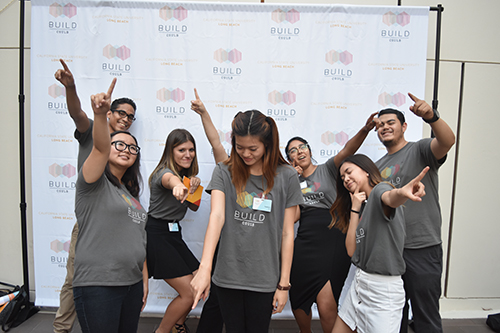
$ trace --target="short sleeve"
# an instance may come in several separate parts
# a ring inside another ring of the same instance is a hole
[[[212,190],[219,190],[224,192],[225,190],[225,186],[223,176],[222,163],[224,162],[219,162],[216,166],[213,171],[211,180],[205,191],[210,194]]]
[[[299,179],[296,172],[293,168],[286,166],[287,178],[287,184],[288,182],[287,193],[286,208],[290,207],[304,203],[304,200],[300,188]]]
[[[419,151],[426,165],[433,169],[437,170],[438,169],[443,165],[446,160],[447,155],[438,161],[432,152],[431,146],[432,138],[426,138],[428,139],[423,139],[418,141],[417,143],[418,145]]]
[[[326,166],[329,173],[335,181],[336,181],[338,173],[338,169],[334,161],[335,156],[333,156],[325,162],[325,166]]]

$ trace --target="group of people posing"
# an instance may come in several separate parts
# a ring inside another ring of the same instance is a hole
[[[323,164],[316,165],[308,142],[302,137],[291,137],[285,148],[285,158],[280,152],[278,131],[275,121],[257,110],[238,112],[232,121],[231,152],[228,156],[208,113],[196,90],[190,108],[200,115],[206,135],[213,149],[216,165],[206,190],[211,196],[210,215],[200,262],[182,239],[181,221],[189,209],[196,211],[198,206],[185,200],[200,185],[195,139],[186,129],[175,129],[168,135],[161,160],[149,177],[150,200],[148,212],[139,200],[142,181],[139,169],[141,152],[137,139],[128,130],[136,118],[136,104],[128,98],[112,100],[115,78],[107,92],[91,95],[92,121],[81,108],[73,76],[65,62],[61,60],[62,67],[54,75],[65,87],[68,110],[76,126],[75,138],[80,142],[75,204],[76,223],[72,233],[66,279],[60,294],[60,305],[54,321],[54,332],[70,332],[77,316],[83,332],[137,332],[140,313],[146,304],[149,278],[162,279],[179,293],[168,306],[155,333],[186,332],[185,318],[201,299],[205,301],[197,332],[237,332],[267,332],[272,314],[281,312],[289,298],[300,333],[311,332],[312,306],[316,302],[323,332],[406,332],[408,325],[408,298],[411,302],[415,332],[442,332],[439,304],[442,271],[441,218],[438,196],[438,170],[455,141],[453,131],[426,102],[408,94],[415,104],[409,110],[430,124],[435,137],[407,143],[404,136],[407,125],[403,113],[392,108],[371,114],[366,123],[338,154]],[[355,153],[373,128],[389,152],[375,164],[368,156]],[[297,222],[299,227],[295,238],[293,225]]]

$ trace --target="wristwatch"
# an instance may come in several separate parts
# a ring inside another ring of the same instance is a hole
[[[287,286],[281,286],[278,282],[277,287],[277,289],[280,290],[290,290],[291,288],[291,284],[290,284]]]
[[[433,109],[434,114],[432,118],[427,120],[428,119],[422,118],[424,122],[428,123],[429,124],[436,122],[439,118],[440,120],[440,115],[438,111],[435,109]]]

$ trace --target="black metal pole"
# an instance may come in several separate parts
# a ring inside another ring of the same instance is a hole
[[[438,4],[437,7],[431,7],[431,10],[437,10],[436,35],[435,60],[434,77],[433,98],[432,103],[432,107],[437,110],[438,104],[438,95],[439,75],[440,55],[441,33],[441,27],[442,13],[444,9],[441,4]]]
[[[432,108],[437,110],[438,106],[438,97],[439,75],[440,55],[441,33],[441,26],[442,12],[444,11],[444,7],[440,4],[438,4],[437,7],[430,7],[430,11],[437,11],[436,32],[435,58],[434,79],[433,93]],[[433,131],[431,129],[431,137],[434,138],[435,136]]]
[[[25,160],[25,137],[24,122],[25,124],[24,113],[25,98],[24,91],[24,50],[25,18],[25,0],[20,0],[20,32],[19,79],[19,136],[20,158],[20,199],[21,221],[22,252],[23,260],[23,281],[26,291],[29,296],[29,269],[28,250],[27,227],[27,208],[26,199]]]
[[[22,309],[22,321],[26,320],[39,311],[38,307],[34,306],[34,303],[29,301],[30,297],[29,276],[29,266],[27,224],[26,184],[25,175],[26,168],[25,163],[25,120],[24,116],[25,112],[24,75],[24,64],[25,60],[24,53],[25,49],[24,45],[25,41],[24,37],[25,33],[25,0],[20,0],[20,52],[19,61],[19,94],[18,98],[19,102],[19,136],[20,158],[20,199],[21,221],[22,252],[23,260],[23,287],[27,295],[28,301]]]

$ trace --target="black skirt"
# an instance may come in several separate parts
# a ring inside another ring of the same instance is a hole
[[[147,239],[147,258],[148,276],[157,279],[170,279],[185,276],[191,274],[199,268],[199,262],[182,238],[181,225],[178,226],[179,231],[169,231],[169,223],[173,221],[161,220],[148,216],[148,220],[146,225]]]
[[[350,266],[350,260],[345,245],[345,234],[336,228],[328,229],[332,217],[327,209],[313,209],[301,214],[300,224],[294,244],[294,249],[290,280],[292,287],[290,291],[290,301],[293,310],[301,309],[309,315],[312,305],[316,300],[318,294],[327,282],[330,281],[333,294],[337,303]]]

